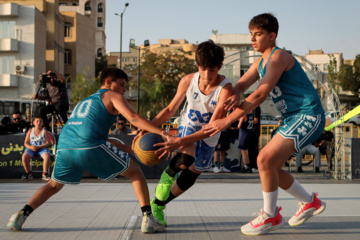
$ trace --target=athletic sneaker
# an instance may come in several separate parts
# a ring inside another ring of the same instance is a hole
[[[221,171],[219,167],[214,167],[214,173],[220,173]]]
[[[47,181],[49,181],[51,179],[50,176],[46,173],[42,175],[42,180]]]
[[[167,226],[167,222],[165,220],[165,216],[164,211],[166,207],[167,206],[160,206],[155,203],[156,198],[154,198],[150,203],[153,215],[156,220],[157,220],[166,227]]]
[[[229,173],[232,172],[223,166],[220,168],[220,171],[223,173]]]
[[[276,207],[276,213],[277,213],[275,217],[271,217],[264,212],[262,209],[260,213],[257,213],[259,216],[247,224],[241,227],[241,231],[246,235],[261,235],[274,230],[277,230],[284,226],[285,222],[281,214],[280,213],[281,207]]]
[[[325,210],[326,206],[325,202],[323,202],[317,198],[318,193],[312,193],[312,202],[308,203],[305,203],[299,202],[297,211],[294,216],[290,218],[288,222],[290,226],[297,226],[303,223],[309,219],[311,217],[317,215],[321,213]]]
[[[7,225],[7,227],[11,229],[16,231],[17,230],[21,230],[22,226],[25,221],[27,217],[27,216],[24,215],[24,211],[22,210],[20,210],[20,211],[12,215]]]
[[[141,227],[141,232],[146,233],[164,232],[165,230],[165,226],[161,224],[158,220],[154,219],[153,215],[150,213],[145,212],[143,216]]]
[[[159,199],[161,201],[165,201],[169,196],[171,187],[174,183],[175,177],[170,177],[166,171],[168,169],[164,170],[161,176],[159,183],[156,188],[155,192],[157,199]]]
[[[26,174],[22,175],[21,179],[24,180],[32,180],[33,179],[33,175],[30,173],[24,173]]]

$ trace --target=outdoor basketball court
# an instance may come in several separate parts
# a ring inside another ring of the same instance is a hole
[[[327,203],[327,209],[320,215],[297,227],[286,226],[279,230],[263,236],[246,236],[241,233],[240,226],[256,217],[251,214],[259,211],[262,206],[261,186],[257,182],[257,174],[247,175],[253,177],[253,181],[231,179],[238,175],[230,174],[226,179],[212,179],[206,175],[186,193],[167,205],[166,213],[168,225],[166,233],[152,234],[144,234],[140,233],[141,212],[131,184],[125,181],[106,183],[97,180],[87,181],[79,185],[69,185],[31,214],[23,226],[23,231],[14,232],[7,229],[6,225],[11,215],[20,209],[32,195],[43,183],[38,181],[21,183],[20,180],[9,183],[0,183],[0,240],[37,239],[64,239],[68,240],[75,239],[129,239],[210,239],[214,240],[241,239],[352,239],[358,240],[360,235],[360,200],[359,181],[341,181],[314,179],[311,183],[311,177],[302,185],[309,191],[318,191],[320,199]],[[286,221],[296,212],[297,202],[289,195],[283,191],[279,191],[279,205],[283,207],[282,214]],[[155,181],[149,181],[150,197],[154,197]]]

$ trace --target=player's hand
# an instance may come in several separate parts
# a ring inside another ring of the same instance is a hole
[[[159,155],[161,156],[158,158],[161,158],[167,155],[166,160],[168,160],[171,155],[171,153],[180,147],[179,140],[178,142],[178,137],[170,137],[169,135],[166,142],[154,144],[154,147],[160,147],[159,149],[154,152]]]
[[[144,130],[139,129],[138,132],[138,133],[134,138],[132,142],[131,149],[134,150],[134,145],[137,139],[142,136],[147,132]]]
[[[234,109],[238,107],[240,103],[240,96],[236,95],[233,95],[231,96],[223,103],[224,109],[228,111]]]
[[[227,122],[225,118],[221,119],[218,119],[202,127],[202,131],[207,134],[210,134],[210,136],[213,136],[218,133],[222,131],[223,130],[227,129],[230,125],[231,124]]]

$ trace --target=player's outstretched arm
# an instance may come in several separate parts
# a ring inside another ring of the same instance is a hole
[[[233,88],[233,93],[224,103],[224,109],[228,111],[233,110],[239,106],[240,104],[241,94],[242,94],[252,85],[259,79],[259,76],[257,68],[259,61],[257,61],[253,64],[252,64],[248,71],[240,78]]]
[[[198,141],[209,137],[210,135],[201,130],[189,135],[184,137],[176,138],[170,140],[166,142],[153,145],[155,146],[162,147],[157,151],[173,151],[178,148],[184,146],[191,144]],[[232,85],[229,83],[224,86],[219,96],[217,106],[210,120],[210,122],[224,117],[226,112],[223,107],[222,103],[232,94]]]
[[[174,97],[167,107],[166,107],[158,113],[152,121],[153,125],[159,126],[168,120],[173,116],[174,116],[177,110],[186,97],[186,92],[188,88],[193,77],[194,73],[185,76],[181,79],[178,85],[177,91]]]

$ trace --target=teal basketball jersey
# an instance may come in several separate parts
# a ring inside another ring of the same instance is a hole
[[[323,114],[324,112],[320,99],[313,85],[302,68],[298,61],[294,58],[294,64],[292,68],[282,74],[279,80],[275,86],[270,93],[272,99],[276,107],[279,112],[284,118],[291,115],[302,114],[314,116],[312,115]],[[261,80],[265,76],[266,70],[266,66],[262,69],[263,58],[262,58],[258,69]],[[275,47],[270,56],[278,49],[281,48]]]
[[[105,143],[108,135],[109,129],[116,121],[117,115],[113,115],[108,112],[101,100],[101,94],[110,90],[104,89],[100,89],[99,91],[83,100],[77,104],[69,119],[63,128],[60,134],[58,148],[59,150],[64,149],[87,148],[98,146]]]

